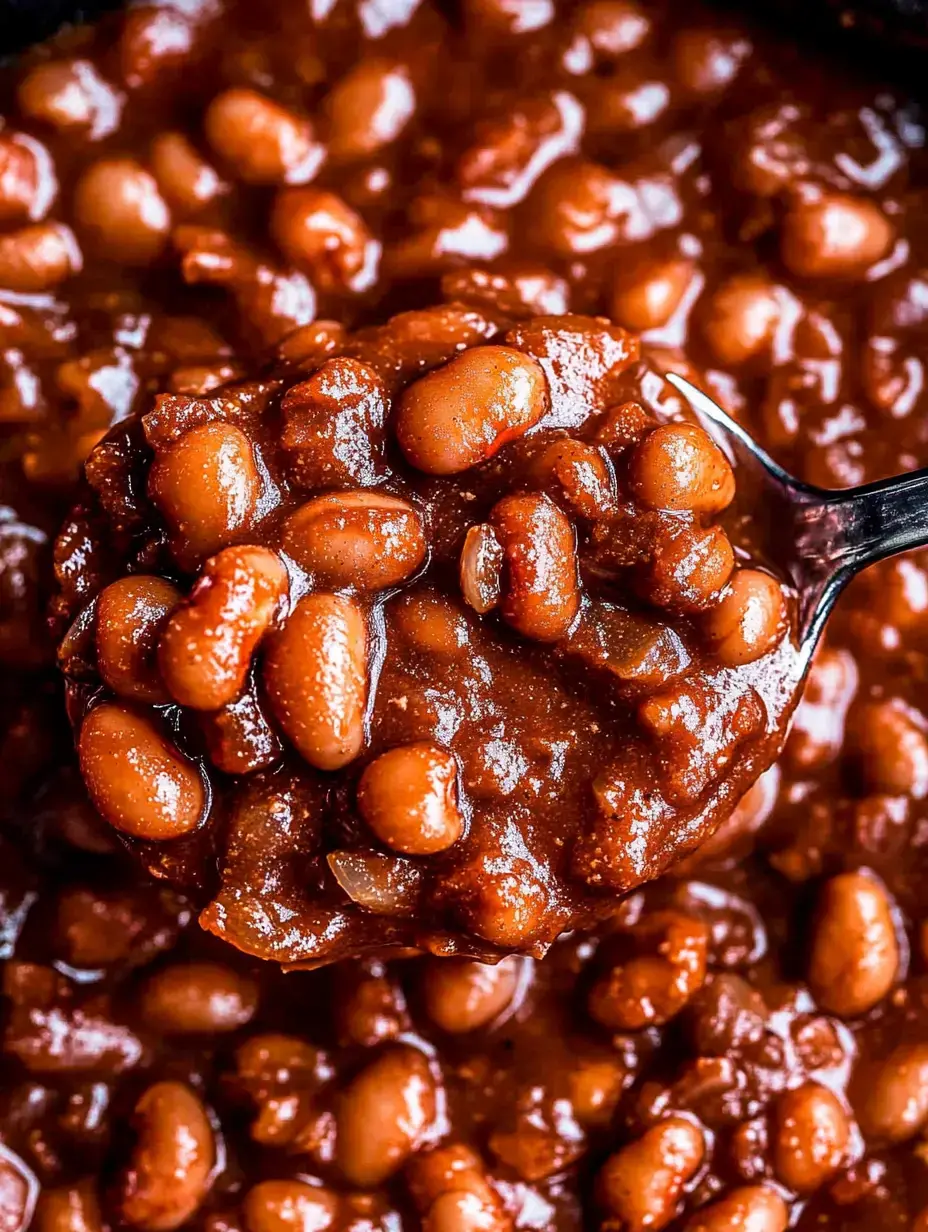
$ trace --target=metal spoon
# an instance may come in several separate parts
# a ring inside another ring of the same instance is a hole
[[[799,639],[801,663],[806,668],[832,608],[845,585],[861,570],[892,555],[928,544],[928,468],[851,489],[832,491],[805,484],[786,472],[753,440],[751,436],[707,395],[676,374],[667,374],[667,380],[677,388],[716,440],[730,454],[752,459],[762,488],[755,507],[775,534],[768,535],[779,565],[792,580],[798,593]]]

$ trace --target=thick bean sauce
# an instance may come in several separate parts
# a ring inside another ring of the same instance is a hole
[[[920,552],[876,568],[850,588],[830,625],[780,757],[731,811],[739,791],[774,754],[785,723],[791,597],[766,564],[769,529],[748,488],[689,419],[662,374],[675,369],[704,386],[801,477],[834,488],[926,464],[927,159],[919,109],[893,88],[727,13],[665,1],[194,2],[140,5],[28,54],[0,82],[0,961],[0,1226],[5,1232],[199,1229],[203,1232],[784,1232],[923,1232],[928,1226],[928,939],[927,556]]]

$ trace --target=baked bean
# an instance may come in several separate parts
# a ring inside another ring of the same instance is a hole
[[[422,1232],[512,1232],[513,1222],[498,1196],[489,1184],[481,1161],[470,1148],[455,1143],[441,1146],[433,1150],[418,1153],[411,1161],[407,1169],[407,1178],[414,1202],[422,1217]]]
[[[436,1082],[426,1057],[415,1048],[404,1046],[390,1048],[365,1066],[341,1094],[336,1103],[336,1165],[346,1180],[353,1185],[371,1188],[379,1185],[396,1172],[420,1146],[432,1127],[436,1114]]]
[[[173,943],[181,926],[189,915],[181,898],[168,890],[161,891],[152,885],[150,894],[135,889],[102,893],[79,886],[64,889],[58,899],[55,923],[56,949],[70,966],[90,970],[122,964],[138,965],[149,961]]]
[[[738,34],[716,29],[692,29],[682,31],[675,37],[671,51],[671,59],[676,79],[687,92],[694,95],[710,95],[719,92],[732,83],[751,54],[752,48],[749,41]]]
[[[23,1160],[8,1147],[0,1143],[0,1225],[4,1232],[26,1232],[30,1225],[39,1189],[36,1178]]]
[[[617,323],[637,332],[655,330],[666,325],[680,305],[693,280],[694,266],[693,261],[677,258],[647,264],[620,272],[612,288],[611,301],[611,316]]]
[[[774,339],[789,300],[788,293],[761,274],[738,274],[726,281],[708,297],[702,319],[702,331],[715,360],[723,366],[736,366],[768,354],[773,346]]]
[[[774,648],[782,639],[788,627],[788,618],[785,600],[779,583],[767,573],[751,569],[736,569],[719,602],[703,618],[704,633],[720,662],[727,666],[738,666],[753,662]]]
[[[565,55],[566,66],[571,72],[586,73],[593,65],[594,59],[610,63],[643,45],[652,33],[652,21],[646,10],[634,0],[588,0],[574,13],[573,24],[575,42]]]
[[[428,855],[443,851],[452,846],[462,835],[464,824],[458,805],[458,764],[451,753],[429,742],[419,742],[388,750],[373,760],[364,771],[358,785],[357,800],[359,811],[377,838],[393,850],[412,855]]]
[[[678,1116],[672,1116],[652,1127],[641,1137],[625,1146],[607,1159],[600,1169],[596,1183],[598,1200],[608,1215],[615,1218],[625,1232],[654,1232],[665,1227],[675,1216],[686,1185],[701,1167],[705,1151],[705,1139],[702,1131],[695,1123]]]
[[[373,963],[365,967],[343,969],[337,974],[335,1015],[339,1042],[344,1045],[356,1045],[363,1048],[372,1048],[396,1037],[409,1028],[409,1020],[402,991],[395,981],[391,980],[381,964]]]
[[[174,209],[185,216],[192,216],[203,210],[228,191],[228,187],[211,165],[205,161],[187,138],[180,132],[163,132],[153,139],[150,151],[150,163],[153,175],[161,192]]]
[[[304,187],[284,189],[278,194],[271,212],[269,224],[272,238],[288,260],[311,275],[319,290],[332,294],[360,293],[370,288],[377,276],[380,247],[361,216],[340,197],[329,191]]]
[[[686,611],[702,611],[717,602],[734,569],[734,553],[727,535],[721,527],[715,526],[705,528],[682,526],[657,537],[651,558],[641,575],[640,590],[649,601],[659,606]]]
[[[886,255],[894,243],[895,229],[892,222],[876,204],[866,199],[839,194],[826,194],[814,201],[797,201],[787,213],[782,224],[781,247],[782,259],[789,270],[798,277],[821,278],[859,276]]]
[[[701,1209],[686,1225],[686,1232],[786,1232],[790,1220],[789,1209],[780,1194],[770,1186],[758,1185],[734,1189],[719,1200]]]
[[[808,977],[810,988],[823,1009],[843,1017],[851,1017],[867,1012],[887,995],[896,978],[900,957],[890,900],[884,886],[874,877],[863,872],[841,874],[829,880],[822,890],[812,934]]]
[[[242,1212],[247,1232],[326,1232],[336,1221],[338,1213],[338,1196],[330,1190],[320,1185],[311,1185],[295,1179],[261,1181],[248,1190],[242,1202]]]
[[[156,86],[168,73],[175,74],[189,63],[196,51],[197,19],[211,12],[209,4],[167,5],[153,3],[134,6],[125,14],[118,48],[122,79],[129,88],[134,89]]]
[[[335,770],[349,763],[360,753],[364,739],[364,712],[367,690],[367,630],[363,612],[353,599],[321,593],[306,596],[294,608],[282,630],[268,639],[263,672],[270,704],[285,733],[303,757],[318,769]]]
[[[457,474],[493,456],[505,443],[523,435],[542,417],[547,407],[547,388],[544,373],[536,362],[519,351],[503,346],[485,346],[468,350],[406,388],[396,414],[396,435],[410,464],[431,475]]]
[[[591,987],[587,1002],[589,1013],[598,1022],[611,1030],[639,1030],[646,1026],[663,1024],[678,1013],[701,987],[705,979],[710,936],[708,928],[701,920],[680,913],[658,912],[645,918],[633,934],[635,947],[645,951],[612,965]]]
[[[460,607],[438,593],[428,590],[413,590],[398,597],[391,609],[397,629],[404,641],[418,651],[439,656],[456,657],[462,654],[469,642],[469,627]]]
[[[648,233],[641,215],[641,206],[635,187],[598,164],[580,159],[561,159],[540,179],[530,197],[530,230],[535,243],[544,251],[564,260],[569,260],[600,251],[623,239],[646,238]]]
[[[312,578],[317,585],[370,591],[398,585],[418,570],[425,558],[427,545],[421,516],[411,504],[394,496],[368,491],[351,491],[317,497],[301,506],[287,518],[283,528],[282,547]]]
[[[509,858],[491,863],[482,858],[461,868],[445,884],[449,899],[453,902],[462,921],[471,931],[488,942],[503,949],[516,950],[525,947],[529,939],[538,935],[549,903],[549,893],[529,861],[521,858]]]
[[[130,158],[106,158],[90,165],[76,184],[73,209],[77,228],[98,256],[128,265],[144,266],[154,261],[164,249],[171,224],[170,212],[161,195],[156,179],[138,163]]]
[[[715,515],[731,504],[735,491],[735,482],[732,469],[726,457],[703,429],[685,422],[660,425],[647,435],[631,454],[628,475],[630,487],[636,499],[651,509],[692,512],[701,515]]]
[[[253,184],[300,184],[309,182],[321,163],[322,148],[315,142],[312,123],[256,91],[244,88],[231,88],[215,96],[207,109],[204,120],[205,133],[210,144],[240,180]]]
[[[777,1178],[789,1188],[801,1194],[813,1192],[833,1176],[845,1160],[850,1138],[850,1125],[847,1114],[836,1096],[826,1087],[811,1082],[787,1092],[778,1099],[775,1110],[775,1127],[771,1143],[774,1169]]]
[[[919,800],[928,795],[928,731],[922,715],[896,698],[858,705],[852,712],[852,745],[858,757],[861,775],[867,788],[875,792],[910,796]]]
[[[459,580],[463,597],[469,606],[479,614],[487,613],[500,603],[504,552],[493,528],[488,523],[470,527],[466,534],[459,563]]]
[[[83,59],[53,60],[35,65],[20,82],[17,92],[17,101],[22,112],[34,120],[47,124],[60,131],[84,130],[91,139],[97,140],[109,134],[118,126],[122,104],[118,93],[101,77],[92,61]]]
[[[495,965],[460,959],[425,959],[421,988],[425,1010],[432,1022],[450,1034],[463,1034],[488,1027],[510,1007],[517,992],[522,965],[518,958],[508,957]]]
[[[133,1119],[137,1137],[130,1162],[123,1175],[120,1188],[120,1213],[127,1223],[146,1232],[171,1232],[191,1218],[207,1195],[215,1159],[214,1135],[208,1114],[200,1098],[192,1089],[180,1082],[164,1081],[150,1086],[136,1104]]]
[[[57,183],[50,157],[46,149],[31,137],[11,132],[0,132],[0,225],[7,226],[40,221],[46,214],[57,192]]]
[[[261,480],[250,441],[240,429],[224,422],[211,422],[192,428],[171,444],[157,452],[149,471],[148,492],[170,526],[172,548],[180,563],[186,567],[194,566],[203,558],[220,550],[250,526],[255,514],[261,490]]]
[[[610,1122],[630,1077],[629,1067],[621,1059],[615,1058],[594,1057],[581,1059],[571,1068],[568,1077],[569,1095],[572,1112],[577,1121],[586,1128],[606,1125]]]
[[[243,689],[256,647],[273,622],[288,594],[289,582],[286,570],[277,553],[263,547],[228,547],[207,561],[189,597],[174,610],[163,627],[158,650],[158,660],[164,685],[177,703],[197,710],[214,711],[234,701]]]
[[[205,786],[195,765],[187,761],[168,740],[153,720],[121,704],[103,703],[90,711],[81,726],[78,749],[82,774],[94,805],[107,821],[117,829],[134,837],[159,841],[176,838],[193,830],[200,821],[206,802]]]
[[[914,1137],[928,1121],[928,1043],[917,1042],[900,1044],[875,1066],[864,1067],[860,1075],[859,1096],[854,1104],[860,1128],[869,1140],[888,1143],[900,1143]]]
[[[569,520],[546,495],[526,494],[505,497],[493,507],[489,518],[505,551],[506,573],[500,610],[505,620],[524,636],[542,641],[556,641],[565,635],[579,611],[580,599],[575,532]]]
[[[451,303],[467,303],[491,309],[516,318],[530,318],[537,315],[554,315],[566,313],[569,307],[570,293],[567,282],[545,266],[532,263],[505,262],[490,269],[474,265],[448,271],[441,279],[442,298]]]
[[[362,60],[336,82],[323,103],[328,122],[328,149],[330,157],[337,160],[368,159],[397,139],[414,115],[416,103],[415,89],[407,67],[402,63],[379,57],[371,57]]]
[[[96,651],[98,671],[105,684],[120,697],[148,704],[162,704],[169,700],[157,665],[157,649],[159,637],[170,614],[182,598],[181,592],[171,583],[159,577],[144,575],[132,575],[118,580],[107,587],[98,598],[96,620]]]
[[[82,269],[83,259],[76,239],[70,228],[61,223],[47,222],[24,227],[19,230],[0,236],[0,288],[23,293],[39,293],[51,290]]]
[[[549,445],[533,460],[532,473],[534,479],[558,498],[562,498],[578,516],[593,520],[604,518],[614,512],[616,506],[615,481],[608,458],[600,447],[565,437]]]
[[[145,1026],[157,1032],[167,1034],[199,1034],[210,1035],[234,1031],[250,1022],[257,1009],[258,991],[254,982],[229,967],[209,962],[174,963],[160,970],[146,980],[139,993],[139,1009]]]
[[[33,1226],[35,1232],[103,1232],[104,1224],[95,1187],[93,1180],[86,1180],[70,1186],[59,1188],[45,1188],[40,1195],[36,1208]]]

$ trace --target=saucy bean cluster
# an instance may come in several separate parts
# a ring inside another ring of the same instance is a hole
[[[55,548],[66,630],[60,654],[73,705],[81,770],[95,809],[153,865],[167,856],[174,877],[209,894],[203,925],[252,954],[290,962],[313,961],[392,940],[445,952],[542,951],[560,931],[611,909],[603,892],[626,891],[664,868],[730,811],[739,790],[772,759],[786,715],[793,659],[788,593],[774,576],[751,562],[748,538],[734,544],[720,521],[736,496],[729,459],[699,425],[664,415],[647,388],[657,374],[638,359],[638,339],[600,317],[504,315],[453,304],[401,314],[381,326],[332,338],[318,325],[262,380],[226,385],[204,396],[158,394],[150,410],[113,430],[89,455],[90,496],[75,513]],[[300,804],[300,835],[281,836],[263,855],[290,889],[278,896],[251,862],[253,813],[264,784],[269,805],[283,769]],[[266,911],[299,915],[300,933],[268,937]],[[82,521],[88,531],[77,570],[71,531]],[[350,419],[350,435],[316,430],[315,424]],[[300,893],[297,870],[309,860],[312,873]],[[570,407],[571,428],[555,427]]]
[[[804,45],[805,14],[780,36],[748,15],[672,0],[267,0],[148,0],[27,54],[0,74],[0,1215],[3,1232],[159,1232],[651,1232],[923,1232],[928,1225],[928,932],[926,890],[928,559],[920,552],[879,567],[853,586],[832,618],[780,760],[735,802],[782,737],[790,640],[751,482],[709,446],[662,375],[674,370],[710,392],[782,462],[812,483],[840,487],[927,464],[925,117],[899,88]],[[67,672],[67,714],[53,664],[56,642]],[[91,799],[70,753],[77,728]]]

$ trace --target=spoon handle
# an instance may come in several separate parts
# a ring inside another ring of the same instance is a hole
[[[928,544],[928,468],[844,491],[822,491],[794,483],[792,498],[798,573],[796,580],[803,594],[802,617],[805,637],[816,638],[837,596],[851,577],[869,565],[903,551]]]

